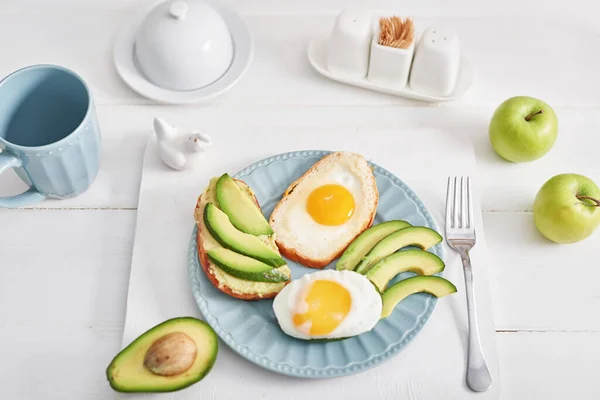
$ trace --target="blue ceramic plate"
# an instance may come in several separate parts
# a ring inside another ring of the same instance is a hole
[[[398,304],[391,316],[379,322],[372,331],[345,340],[329,342],[308,342],[285,335],[278,326],[272,307],[272,300],[244,301],[227,296],[216,289],[206,277],[199,263],[196,244],[196,227],[189,244],[189,272],[193,294],[204,317],[224,342],[243,357],[269,370],[288,375],[306,378],[324,378],[353,374],[379,364],[402,350],[421,330],[429,318],[436,304],[436,298],[423,293],[410,296]],[[269,216],[289,184],[297,179],[329,151],[300,151],[278,155],[262,160],[239,172],[235,177],[244,180],[254,191],[265,215]],[[380,197],[375,224],[395,219],[403,219],[414,225],[425,226],[436,229],[434,222],[424,205],[409,187],[388,171],[373,164]],[[294,279],[317,270],[304,267],[294,262],[288,261]],[[431,251],[442,258],[442,249],[439,245]],[[395,278],[399,280],[412,274],[407,273]],[[335,262],[325,268],[334,268]]]

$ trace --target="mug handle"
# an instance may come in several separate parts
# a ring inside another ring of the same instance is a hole
[[[0,197],[0,207],[7,208],[13,208],[27,205],[39,202],[45,199],[45,196],[32,187],[27,191],[20,194],[8,197]],[[17,168],[22,166],[22,161],[16,157],[7,153],[0,153],[0,174],[9,168]]]

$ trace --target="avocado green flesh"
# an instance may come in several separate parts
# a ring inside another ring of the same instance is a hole
[[[386,290],[382,295],[382,311],[381,318],[386,318],[391,314],[398,303],[410,295],[421,292],[425,292],[439,298],[456,292],[456,287],[450,282],[443,278],[435,276],[415,276],[398,282]]]
[[[217,282],[220,289],[226,287],[235,294],[253,295],[260,298],[273,293],[277,293],[282,290],[287,282],[275,283],[250,281],[237,278],[227,273],[208,260],[207,271],[214,279]],[[212,178],[201,197],[201,201],[196,211],[195,219],[196,219],[199,229],[198,235],[203,244],[204,251],[208,252],[210,250],[223,247],[210,233],[204,221],[204,211],[207,203],[216,203],[216,184],[219,178]],[[272,235],[263,235],[257,237],[273,250],[277,251],[277,247],[274,239]],[[242,182],[236,180],[236,183],[248,198],[253,199],[254,195],[250,188]],[[277,268],[277,270],[289,277],[291,272],[286,264]]]
[[[353,270],[363,257],[382,239],[392,233],[401,229],[411,226],[408,222],[399,220],[393,220],[373,226],[361,233],[348,247],[342,255],[336,265],[336,270]]]
[[[235,228],[245,233],[255,235],[269,235],[274,232],[260,210],[252,200],[248,197],[228,174],[224,174],[217,181],[215,193],[219,208],[228,216],[230,221]]]
[[[270,248],[256,236],[244,233],[235,228],[231,223],[227,215],[220,210],[212,203],[207,203],[204,212],[204,222],[211,235],[224,247],[236,252],[258,260],[264,263],[274,267],[285,265],[286,263],[276,251]]]
[[[364,257],[354,271],[364,274],[378,261],[392,254],[402,248],[409,246],[419,246],[422,250],[426,250],[442,241],[442,237],[435,231],[426,227],[408,227],[395,232],[387,236],[383,239]]]
[[[375,264],[365,275],[377,288],[381,293],[385,290],[389,282],[397,275],[403,272],[412,272],[421,275],[432,275],[441,272],[445,267],[444,263],[437,255],[421,250],[407,250],[396,253],[384,258]]]
[[[268,265],[260,261],[254,259],[234,252],[228,249],[222,248],[217,248],[206,252],[210,261],[227,273],[235,277],[246,280],[260,282],[285,282],[289,280],[288,276]]]
[[[217,336],[213,329],[206,323],[197,319],[188,317],[167,320],[142,334],[116,356],[108,367],[106,373],[110,384],[113,389],[120,392],[169,392],[179,390],[189,386],[199,381],[208,374],[215,362],[218,350],[218,341]],[[197,349],[196,357],[190,368],[179,375],[167,376],[156,375],[144,366],[144,361],[147,351],[155,341],[168,334],[178,332],[186,334],[195,342]]]

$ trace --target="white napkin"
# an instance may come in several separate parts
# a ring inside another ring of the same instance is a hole
[[[486,252],[481,215],[477,193],[476,167],[470,141],[440,131],[424,130],[321,131],[317,129],[292,130],[270,128],[245,134],[221,131],[194,170],[174,171],[163,164],[158,157],[155,138],[151,137],[146,150],[141,187],[123,341],[124,346],[151,327],[167,319],[180,316],[201,316],[191,293],[187,267],[187,249],[194,224],[193,213],[196,200],[212,177],[227,172],[232,174],[256,161],[275,154],[297,150],[341,150],[358,152],[395,174],[412,188],[429,209],[439,227],[443,231],[447,177],[451,175],[471,175],[474,179],[478,244],[471,253],[475,279],[477,310],[484,352],[495,382],[487,393],[477,394],[469,391],[465,384],[467,329],[466,306],[462,269],[459,257],[446,246],[446,277],[457,286],[459,293],[440,300],[424,329],[404,350],[390,360],[359,374],[341,378],[309,380],[288,377],[264,370],[237,355],[221,342],[217,361],[212,371],[200,382],[183,391],[159,395],[125,395],[121,398],[200,399],[325,399],[470,399],[500,399],[500,385],[492,310],[487,279]]]

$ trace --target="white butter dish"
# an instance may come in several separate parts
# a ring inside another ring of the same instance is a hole
[[[348,9],[341,12],[337,18],[330,36],[330,41],[331,45],[327,57],[327,68],[333,72],[351,77],[362,77],[366,76],[368,70],[369,54],[373,33],[371,16],[363,11],[351,9]]]
[[[417,92],[430,95],[443,97],[451,95],[455,87],[460,68],[460,49],[458,37],[453,31],[439,27],[431,27],[424,31],[415,49],[415,53],[410,76],[410,88]]]
[[[459,68],[458,73],[454,87],[450,94],[443,96],[435,95],[419,92],[408,86],[402,87],[398,87],[387,84],[371,81],[365,77],[354,77],[337,73],[329,69],[327,64],[328,54],[330,46],[330,34],[322,34],[311,41],[308,46],[307,55],[310,63],[314,69],[322,75],[332,80],[350,85],[406,98],[418,100],[433,103],[452,101],[462,97],[470,88],[474,79],[475,73],[474,68],[470,61],[463,55],[460,56]]]
[[[253,55],[253,43],[250,33],[243,20],[235,13],[218,2],[211,0],[167,0],[156,5],[142,8],[137,15],[128,20],[117,36],[113,51],[114,63],[117,71],[124,82],[140,95],[162,103],[179,104],[193,103],[208,100],[227,91],[240,80],[247,70]]]

